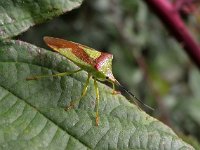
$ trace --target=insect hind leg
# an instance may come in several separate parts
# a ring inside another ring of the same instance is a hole
[[[26,80],[37,80],[42,78],[55,77],[69,75],[76,73],[82,70],[83,69],[78,69],[80,70],[70,71],[69,71],[61,73],[49,75],[39,75],[28,77],[27,76]]]

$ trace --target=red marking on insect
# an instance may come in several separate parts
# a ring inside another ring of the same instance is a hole
[[[72,48],[72,53],[77,57],[83,61],[93,66],[95,66],[95,62],[94,59],[92,59],[83,49],[81,44],[81,46],[79,45],[78,44],[76,48]],[[75,44],[77,43],[72,43]]]
[[[96,64],[95,67],[97,70],[100,70],[103,65],[104,67],[104,65],[107,61],[108,60],[113,57],[113,55],[108,53],[103,53],[103,51],[99,57],[95,59]]]
[[[48,45],[49,46],[53,48],[53,50],[57,51],[58,53],[60,50],[61,49],[65,49],[69,48],[74,55],[83,61],[93,66],[95,65],[95,63],[94,59],[93,59],[85,52],[83,48],[89,48],[89,47],[82,45],[78,43],[76,43],[69,41],[61,39],[48,37],[43,39],[45,40],[45,41]]]

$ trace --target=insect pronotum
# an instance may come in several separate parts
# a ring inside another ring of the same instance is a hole
[[[50,37],[44,37],[44,40],[47,45],[55,51],[66,57],[68,59],[81,68],[77,70],[65,72],[51,75],[40,75],[27,78],[27,80],[34,80],[46,77],[55,76],[61,76],[70,75],[78,72],[84,70],[88,73],[88,76],[85,84],[83,88],[82,93],[79,99],[75,101],[72,101],[69,106],[66,107],[66,109],[72,108],[78,102],[86,95],[87,90],[90,78],[93,77],[94,81],[94,85],[96,96],[96,124],[98,127],[99,123],[99,91],[97,83],[97,80],[102,81],[107,81],[111,83],[113,87],[113,94],[117,94],[118,93],[115,89],[115,85],[119,85],[122,89],[133,97],[139,102],[146,107],[152,110],[154,109],[145,104],[140,100],[133,94],[121,85],[114,77],[112,71],[112,63],[113,55],[111,54],[97,51],[94,49],[81,44],[69,41],[62,39]]]

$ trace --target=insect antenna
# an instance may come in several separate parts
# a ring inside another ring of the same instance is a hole
[[[130,95],[134,98],[141,104],[147,108],[153,111],[155,110],[155,109],[149,106],[142,101],[138,98],[136,96],[123,86],[117,81],[117,83],[116,81],[117,85],[119,85],[126,93]]]

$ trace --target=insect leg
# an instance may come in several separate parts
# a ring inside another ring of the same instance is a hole
[[[94,84],[96,96],[96,126],[100,125],[99,124],[99,91],[96,79],[94,79]]]
[[[74,105],[82,99],[86,94],[88,88],[89,82],[91,75],[89,74],[88,73],[88,77],[82,91],[82,93],[80,97],[81,98],[79,98],[76,100],[71,102],[70,105],[65,108],[65,110],[68,110],[74,107]]]
[[[80,69],[78,70],[65,72],[56,74],[48,75],[39,75],[25,78],[27,79],[25,80],[35,80],[43,78],[54,77],[61,76],[70,75],[78,72],[82,70],[83,69]]]
[[[89,82],[91,76],[92,75],[88,74],[88,77],[84,86],[82,93],[81,98],[85,96],[88,88]]]
[[[113,89],[112,93],[113,95],[118,94],[122,93],[120,91],[116,91],[115,88],[115,84],[116,83],[112,82],[111,81]]]

